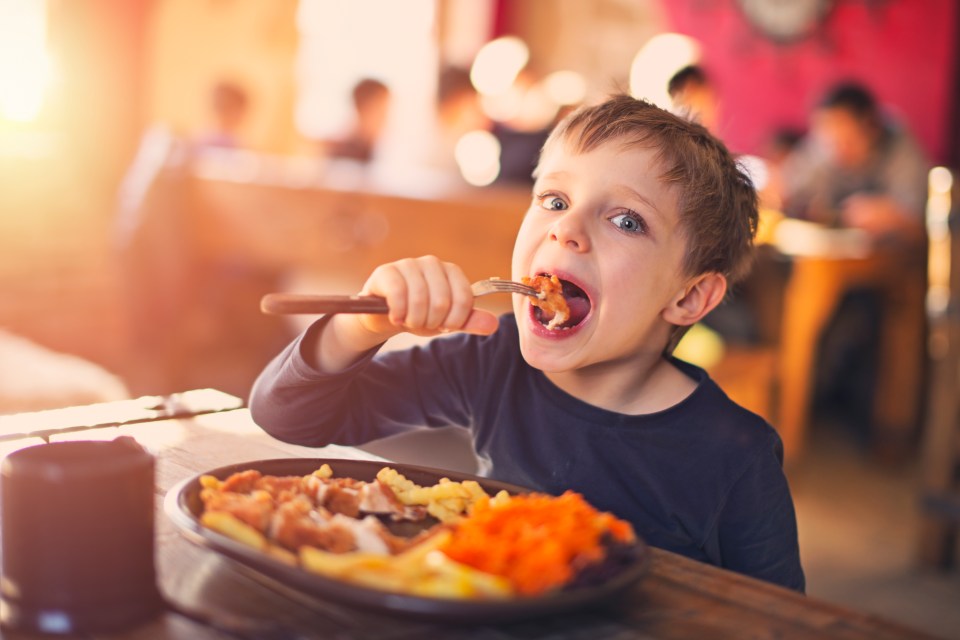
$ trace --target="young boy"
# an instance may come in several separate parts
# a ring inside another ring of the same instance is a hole
[[[512,313],[499,318],[474,308],[468,280],[459,267],[430,256],[378,266],[362,291],[387,298],[388,315],[333,315],[316,322],[269,365],[253,388],[250,407],[256,422],[278,439],[308,445],[357,444],[418,427],[456,425],[469,429],[485,475],[553,494],[575,489],[595,506],[629,520],[649,544],[802,591],[804,587],[792,499],[781,467],[782,445],[775,431],[759,417],[731,402],[703,370],[668,355],[675,336],[714,308],[748,265],[757,218],[756,192],[725,148],[703,128],[642,101],[622,95],[570,115],[550,134],[536,171],[532,202],[519,231],[513,254],[512,278],[550,274],[560,277],[571,317],[554,330],[528,297],[514,296]],[[385,339],[404,331],[425,335],[458,332],[406,351],[375,354]]]

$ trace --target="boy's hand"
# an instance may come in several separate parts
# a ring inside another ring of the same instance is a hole
[[[448,262],[443,262],[432,255],[413,259],[405,259],[378,267],[363,286],[362,293],[385,297],[390,311],[388,315],[363,314],[357,317],[365,328],[372,332],[390,336],[404,331],[429,336],[452,331],[486,334],[492,333],[497,327],[496,318],[490,313],[474,309],[474,300],[469,281],[459,266]]]
[[[362,353],[399,333],[407,332],[422,336],[430,336],[455,331],[486,335],[493,333],[499,324],[493,313],[473,308],[474,300],[469,281],[460,267],[432,256],[425,256],[414,259],[405,259],[383,265],[375,269],[362,288],[361,294],[376,295],[385,298],[389,308],[389,314],[345,314],[334,316],[318,342],[317,363],[325,371],[336,371],[349,365]]]

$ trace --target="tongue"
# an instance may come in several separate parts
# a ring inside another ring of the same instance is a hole
[[[570,312],[570,316],[564,324],[566,326],[574,326],[582,322],[590,310],[590,304],[587,298],[579,297],[568,297],[566,299]]]

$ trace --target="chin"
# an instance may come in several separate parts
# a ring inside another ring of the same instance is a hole
[[[545,372],[558,372],[567,371],[575,368],[571,363],[571,353],[574,349],[574,345],[571,340],[584,336],[584,329],[583,325],[569,329],[557,330],[548,329],[531,316],[520,317],[518,324],[520,339],[520,348],[523,358],[530,366]]]
[[[536,347],[525,348],[521,341],[521,353],[525,362],[531,367],[545,373],[562,373],[577,368],[564,361],[568,358],[562,354],[556,354],[544,353],[543,350]]]

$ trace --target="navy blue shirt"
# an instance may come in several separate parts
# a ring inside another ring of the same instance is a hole
[[[522,359],[515,317],[502,315],[499,330],[490,336],[451,335],[405,351],[372,352],[345,371],[329,375],[312,368],[300,354],[304,333],[270,363],[255,383],[249,404],[254,421],[274,437],[295,444],[320,446],[332,443],[354,445],[415,428],[453,425],[469,429],[485,476],[556,495],[568,489],[581,493],[593,506],[627,519],[648,544],[803,592],[806,583],[800,563],[794,507],[782,466],[782,444],[775,430],[760,417],[733,403],[702,369],[673,358],[672,364],[698,383],[693,393],[675,406],[653,414],[625,415],[593,406],[565,393]]]

